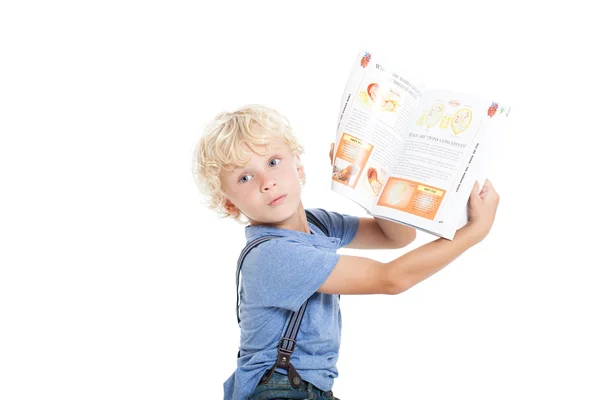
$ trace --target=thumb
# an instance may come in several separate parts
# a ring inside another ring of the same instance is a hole
[[[470,196],[470,201],[472,202],[478,200],[479,200],[479,182],[477,181],[475,181]]]
[[[475,181],[472,189],[471,196],[474,196],[479,194],[479,182],[477,181]]]

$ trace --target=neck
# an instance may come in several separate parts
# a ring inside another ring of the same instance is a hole
[[[260,224],[261,225],[266,225],[281,229],[293,230],[310,234],[310,230],[307,219],[306,214],[302,202],[300,201],[297,208],[296,212],[289,217],[285,220],[275,223],[264,224]],[[251,221],[251,225],[259,225],[259,223],[254,222],[256,221]]]

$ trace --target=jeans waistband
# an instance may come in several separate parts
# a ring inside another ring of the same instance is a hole
[[[333,392],[330,390],[326,391],[319,388],[315,386],[311,383],[307,381],[303,380],[299,389],[314,393],[320,396],[329,397],[333,398]],[[273,374],[267,384],[272,383],[285,382],[289,383],[289,379],[287,375],[279,372],[275,370]]]

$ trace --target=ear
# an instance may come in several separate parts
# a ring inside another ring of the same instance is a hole
[[[230,215],[235,216],[239,215],[240,212],[238,208],[228,199],[225,200],[224,208]]]
[[[301,162],[300,158],[298,154],[296,154],[295,157],[295,161],[298,174],[298,176],[300,179],[304,179],[305,177],[305,173],[304,168]]]

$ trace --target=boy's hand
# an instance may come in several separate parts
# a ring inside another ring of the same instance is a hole
[[[469,221],[465,228],[470,229],[477,239],[481,240],[487,236],[493,224],[499,202],[499,196],[489,180],[486,180],[480,192],[479,183],[475,181],[468,203],[468,215]]]

